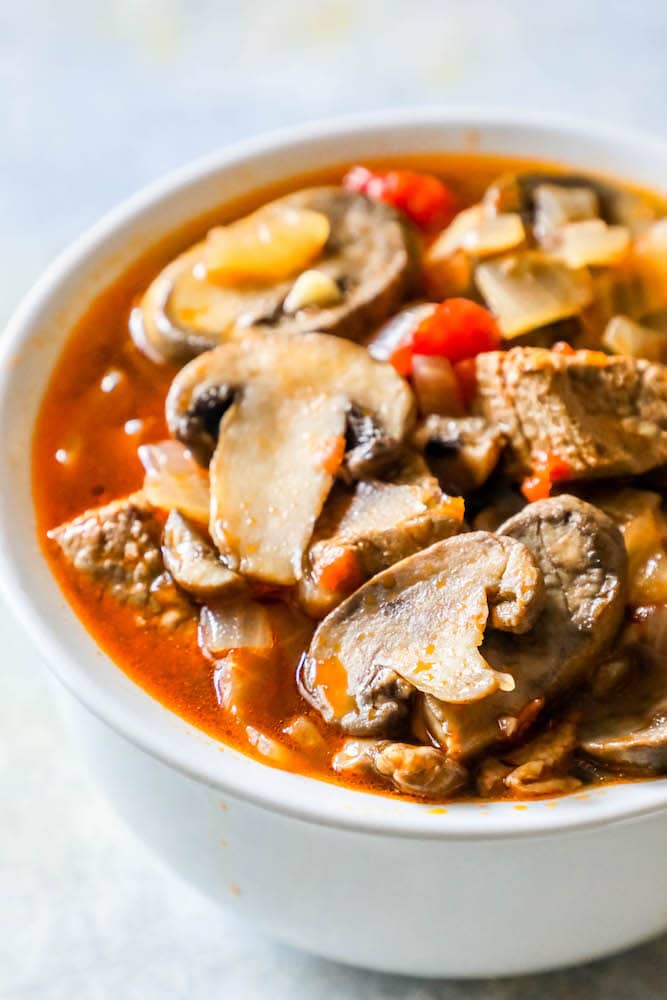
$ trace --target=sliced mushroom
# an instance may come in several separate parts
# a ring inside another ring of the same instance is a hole
[[[350,435],[352,448],[361,443],[354,424],[355,419],[372,422],[374,436],[382,435],[385,441],[402,442],[416,419],[414,398],[407,384],[390,365],[372,359],[364,348],[324,334],[306,334],[293,339],[265,338],[260,331],[247,330],[242,342],[224,345],[191,361],[174,379],[166,400],[166,418],[171,433],[190,448],[206,466],[209,462],[217,441],[221,419],[248,384],[260,382],[278,385],[283,394],[302,391],[305,385],[315,394],[338,395],[347,399],[346,419],[351,422]]]
[[[633,774],[653,774],[667,771],[667,669],[662,652],[658,655],[648,647],[644,647],[644,655],[636,657],[633,666],[610,693],[596,697],[580,730],[580,748],[588,756],[604,767]]]
[[[237,594],[245,588],[246,584],[242,577],[224,564],[219,554],[205,536],[189,522],[178,511],[173,510],[169,515],[165,524],[162,540],[162,552],[165,565],[178,585],[195,596],[203,598]]]
[[[463,787],[467,781],[467,771],[460,765],[448,758],[436,748],[382,740],[348,740],[333,760],[333,769],[340,774],[355,774],[362,778],[369,776],[378,777],[392,784],[397,791],[433,799],[445,799]]]
[[[298,589],[300,603],[312,617],[321,618],[367,579],[401,559],[440,540],[460,532],[463,528],[464,505],[461,498],[444,495],[422,460],[416,456],[406,459],[390,483],[377,480],[357,483],[352,489],[340,483],[335,485],[318,520],[305,560],[305,570]]]
[[[383,732],[387,722],[394,721],[402,706],[394,707],[393,713],[377,711],[371,694],[377,678],[384,688],[386,670],[407,682],[406,696],[412,688],[458,705],[485,699],[499,689],[511,690],[514,682],[510,673],[495,670],[479,651],[487,624],[516,634],[530,629],[541,608],[543,581],[533,555],[518,541],[481,532],[449,538],[400,562],[373,578],[334,610],[318,627],[303,665],[301,679],[304,692],[327,721],[335,721],[350,733]]]
[[[211,537],[231,566],[245,575],[284,586],[295,583],[302,575],[302,559],[316,520],[344,458],[346,418],[352,404],[371,417],[386,439],[402,442],[414,423],[414,401],[409,387],[390,365],[374,361],[363,347],[324,334],[307,334],[297,338],[268,338],[250,331],[243,341],[228,343],[191,361],[175,378],[167,398],[167,419],[172,432],[200,454],[210,446],[212,426],[203,431],[197,412],[197,400],[215,394],[218,387],[225,386],[234,397],[220,424],[218,443],[211,464]]]
[[[468,705],[455,705],[428,695],[416,706],[429,735],[456,759],[466,759],[514,734],[511,719],[518,719],[537,698],[544,705],[586,679],[617,635],[624,611],[627,576],[627,556],[619,530],[608,517],[594,506],[566,494],[531,504],[500,527],[499,536],[521,541],[533,554],[545,580],[546,596],[542,611],[531,630],[519,637],[487,630],[482,653],[496,671],[511,671],[515,684],[513,691],[498,691],[490,697]]]
[[[496,427],[479,417],[454,418],[432,414],[423,421],[413,435],[413,444],[422,451],[431,469],[437,476],[442,488],[449,493],[465,495],[483,485],[496,467],[501,454],[502,436]]]
[[[207,274],[204,262],[206,243],[199,243],[174,260],[151,284],[130,320],[137,345],[155,357],[179,363],[242,334],[245,327],[254,325],[269,333],[294,334],[318,329],[356,340],[397,308],[412,286],[419,267],[418,242],[406,220],[391,207],[337,186],[303,189],[266,206],[264,211],[303,211],[319,213],[328,219],[330,234],[322,252],[314,265],[321,276],[333,280],[340,291],[340,300],[320,305],[312,304],[293,312],[294,296],[285,306],[298,274],[265,282],[239,282],[236,286],[217,282]]]

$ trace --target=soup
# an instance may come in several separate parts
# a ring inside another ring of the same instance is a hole
[[[564,794],[591,783],[651,776],[667,771],[666,560],[662,490],[667,444],[667,210],[658,196],[555,166],[476,155],[353,166],[301,178],[222,208],[154,248],[96,300],[69,336],[45,396],[34,434],[33,475],[40,539],[59,584],[85,626],[121,669],[162,704],[217,739],[273,766],[377,792],[439,802],[458,797],[525,798]]]

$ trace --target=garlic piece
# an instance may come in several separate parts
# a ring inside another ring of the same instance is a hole
[[[315,269],[305,271],[298,276],[291,289],[284,301],[283,308],[285,313],[294,314],[300,310],[310,306],[325,307],[334,305],[341,301],[342,295],[341,291],[335,280],[323,272]]]

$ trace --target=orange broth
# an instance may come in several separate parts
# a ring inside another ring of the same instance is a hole
[[[135,346],[127,330],[130,310],[146,287],[171,258],[203,236],[211,225],[227,222],[280,195],[307,185],[338,182],[348,165],[303,175],[255,192],[194,221],[149,250],[95,300],[72,329],[50,379],[35,426],[32,456],[33,490],[40,542],[51,568],[70,605],[97,643],[136,684],[173,712],[216,739],[266,763],[272,764],[245,726],[253,727],[284,743],[294,756],[280,766],[343,784],[373,788],[372,783],[336,775],[328,762],[344,737],[323,723],[297,692],[295,662],[283,662],[275,676],[266,678],[266,697],[254,700],[241,719],[220,708],[213,681],[213,665],[199,652],[195,626],[171,631],[136,622],[136,610],[103,593],[100,587],[68,565],[47,537],[47,531],[92,507],[97,507],[140,488],[144,477],[136,447],[167,438],[164,410],[165,394],[177,369],[149,361]],[[458,192],[462,208],[478,200],[486,187],[503,172],[536,169],[562,172],[566,167],[518,159],[474,154],[455,154],[438,157],[402,157],[374,164],[380,167],[403,166],[437,173]],[[327,744],[327,756],[306,758],[281,734],[285,723],[300,713],[314,721]],[[103,379],[119,372],[117,386],[104,392]]]

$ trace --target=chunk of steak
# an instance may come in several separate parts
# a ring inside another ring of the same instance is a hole
[[[193,616],[193,606],[187,597],[177,589],[164,566],[161,550],[161,526],[140,492],[88,511],[50,531],[48,536],[59,545],[65,558],[76,571],[91,578],[118,600],[134,607],[142,619],[156,618],[166,626],[174,626]]]
[[[445,756],[440,750],[429,746],[418,746],[385,740],[348,740],[341,751],[333,759],[334,770],[339,773],[355,773],[361,776],[370,775],[381,778],[394,787],[397,791],[433,799],[443,799],[460,790],[466,783],[468,775],[463,767]]]
[[[490,352],[479,355],[476,362],[477,385],[476,408],[507,437],[507,471],[517,481],[538,469],[553,455],[561,461],[560,479],[571,480],[640,474],[667,462],[667,366],[624,356],[605,357],[596,352],[579,351],[569,355],[538,348],[518,347],[505,352]]]
[[[477,781],[479,793],[486,796],[510,793],[513,797],[526,798],[569,793],[580,787],[581,781],[568,773],[577,741],[577,716],[573,711],[534,736],[530,741],[503,753],[500,758],[490,757],[483,762],[478,772]]]

